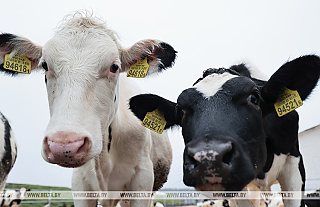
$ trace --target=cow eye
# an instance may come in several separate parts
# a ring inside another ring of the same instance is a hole
[[[42,66],[45,71],[48,71],[48,67],[46,62],[42,62]]]
[[[252,94],[249,96],[249,100],[252,104],[256,105],[259,105],[260,101],[259,96],[254,94]]]
[[[176,107],[177,112],[181,119],[185,114],[185,112],[181,107],[181,106],[177,104]]]
[[[116,73],[118,71],[119,67],[119,65],[115,64],[114,64],[110,67],[110,71],[113,73]]]

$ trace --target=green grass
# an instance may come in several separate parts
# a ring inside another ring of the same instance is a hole
[[[10,189],[19,189],[23,187],[27,189],[38,190],[54,190],[58,191],[62,190],[71,191],[71,188],[63,187],[47,186],[36,185],[26,184],[19,184],[11,183],[7,183],[5,188]]]

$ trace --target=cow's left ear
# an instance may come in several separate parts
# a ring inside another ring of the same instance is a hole
[[[161,112],[163,113],[164,117],[167,122],[165,129],[181,124],[181,113],[176,107],[176,103],[170,101],[159,96],[152,94],[140,94],[142,95],[138,95],[131,98],[129,104],[130,109],[135,115],[137,117],[142,121],[148,112],[151,112],[157,109]]]
[[[21,54],[19,55],[26,56],[31,62],[31,70],[33,70],[37,68],[39,62],[42,55],[42,47],[35,44],[27,38],[7,33],[2,33],[4,34],[0,34],[0,72],[3,72],[10,75],[14,75],[18,73],[15,71],[8,70],[4,69],[5,54],[6,56],[8,53],[11,58],[16,54]]]
[[[291,90],[297,90],[302,100],[306,99],[316,85],[318,81],[320,73],[320,60],[318,56],[312,55],[306,55],[308,56],[303,56],[296,59],[288,62],[283,65],[274,73],[261,90],[261,95],[263,99],[262,110],[264,116],[270,113],[274,110],[273,105],[281,94],[284,91],[285,87]]]
[[[148,40],[143,40],[136,43],[131,47],[129,49],[123,50],[120,53],[122,65],[121,72],[126,72],[129,70],[130,66],[136,63],[143,58],[147,58],[147,63],[148,61],[149,67],[148,74],[156,73],[168,68],[172,67],[176,58],[176,52],[172,46],[167,43],[157,40],[146,39]]]

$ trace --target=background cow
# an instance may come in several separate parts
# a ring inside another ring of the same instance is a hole
[[[4,191],[3,190],[6,184],[6,180],[8,175],[12,168],[16,160],[17,154],[17,144],[14,136],[9,122],[4,115],[0,112],[0,156],[1,160],[0,165],[0,191]]]
[[[157,40],[141,40],[126,50],[121,46],[114,31],[106,28],[105,23],[91,15],[78,12],[66,18],[65,22],[58,29],[55,35],[42,47],[36,45],[26,38],[10,34],[0,34],[0,63],[3,63],[5,54],[25,56],[31,61],[31,69],[41,69],[45,71],[50,112],[51,116],[43,142],[42,156],[48,162],[65,167],[74,167],[72,190],[119,191],[125,190],[144,191],[158,190],[167,179],[172,159],[172,152],[169,140],[165,132],[161,136],[144,128],[128,108],[128,101],[130,97],[140,92],[136,85],[126,77],[119,74],[128,72],[129,68],[139,60],[146,58],[149,65],[148,75],[162,71],[167,68],[171,67],[176,57],[176,51],[167,43]],[[75,200],[76,206],[96,206],[96,200]],[[149,205],[150,201],[146,200],[131,200],[131,206],[140,207]],[[101,205],[106,206],[115,206],[116,200],[102,200]],[[10,72],[2,68],[6,73]]]
[[[21,189],[17,191],[15,190],[7,190],[3,191],[4,195],[4,197],[0,198],[0,206],[3,207],[18,207],[23,199],[25,198],[26,188],[21,188]]]
[[[228,200],[205,200],[205,201],[197,203],[197,207],[230,207],[229,202]]]
[[[298,58],[283,65],[274,73],[268,81],[263,81],[252,77],[249,69],[243,64],[233,66],[228,69],[223,68],[206,70],[201,78],[197,80],[193,87],[185,90],[180,94],[176,103],[167,100],[155,95],[149,94],[140,95],[131,99],[130,108],[141,121],[147,112],[157,109],[163,113],[167,123],[166,129],[176,125],[181,126],[185,144],[183,171],[184,175],[183,180],[186,185],[193,186],[199,190],[240,190],[253,179],[261,190],[268,189],[277,179],[284,191],[304,191],[305,172],[301,155],[299,150],[298,135],[298,115],[295,110],[281,117],[277,116],[274,105],[285,89],[297,90],[302,100],[305,100],[317,83],[319,78],[320,70],[320,58],[312,54]],[[303,201],[299,200],[284,200],[285,206],[304,206]]]

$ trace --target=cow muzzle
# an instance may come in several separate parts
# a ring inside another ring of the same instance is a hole
[[[210,139],[210,141],[201,141],[191,142],[186,145],[184,156],[184,164],[183,168],[184,174],[184,183],[189,186],[192,186],[199,190],[240,190],[247,184],[247,180],[253,179],[252,173],[248,173],[250,178],[239,180],[238,181],[237,174],[245,173],[244,170],[251,169],[237,141],[229,137],[221,137],[214,139]]]
[[[90,137],[73,132],[62,132],[60,131],[55,133],[51,136],[45,136],[43,143],[43,153],[44,159],[48,162],[53,164],[57,164],[63,167],[78,167],[85,164],[87,156],[88,156],[91,150],[92,143]]]

